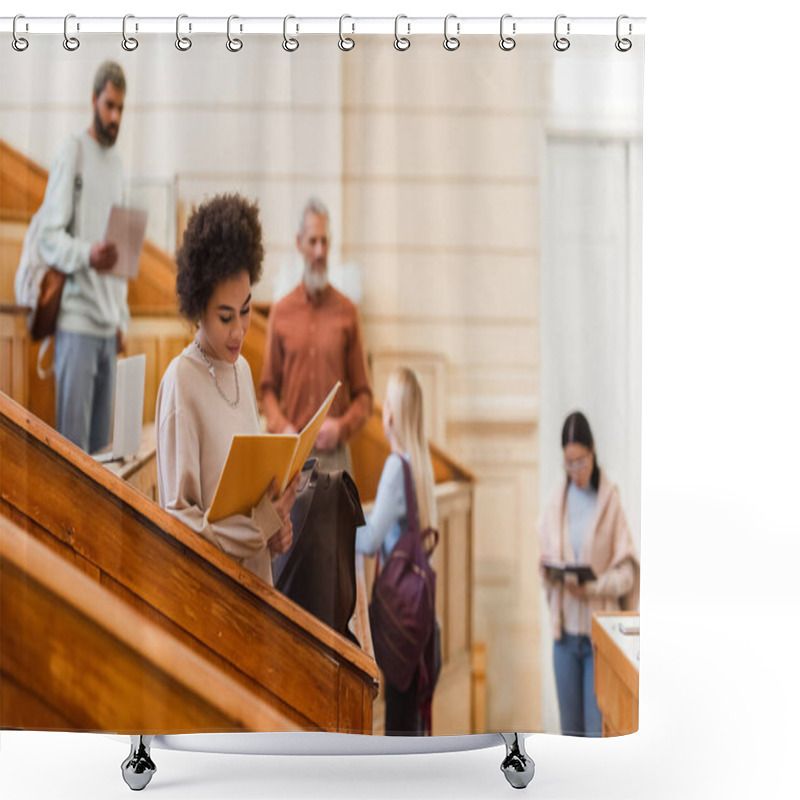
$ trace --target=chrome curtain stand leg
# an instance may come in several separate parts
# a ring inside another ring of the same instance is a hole
[[[153,735],[131,735],[131,748],[129,756],[124,760],[121,766],[123,778],[128,786],[135,791],[140,791],[148,785],[157,768],[150,756],[150,746]]]
[[[503,733],[502,736],[506,746],[506,756],[500,767],[510,785],[517,789],[523,789],[528,785],[534,776],[535,768],[534,762],[525,751],[523,735],[518,733]]]

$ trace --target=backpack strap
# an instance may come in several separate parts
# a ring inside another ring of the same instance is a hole
[[[420,528],[417,499],[410,466],[405,458],[400,456],[402,462],[404,477],[404,484],[406,500],[406,515],[407,529],[419,532]]]
[[[410,467],[405,458],[401,457],[403,465],[407,512],[407,530],[412,530],[417,532],[421,545],[426,556],[430,558],[438,543],[439,537],[439,532],[431,527],[422,530],[419,522],[418,503]]]
[[[78,208],[82,192],[83,184],[82,174],[83,170],[83,149],[80,135],[74,136],[77,146],[77,153],[75,165],[75,172],[73,190],[72,217],[66,230],[74,237],[77,218]]]

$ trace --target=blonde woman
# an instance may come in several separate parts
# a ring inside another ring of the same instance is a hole
[[[433,473],[424,426],[422,389],[417,376],[411,369],[401,367],[394,370],[389,376],[383,408],[383,424],[391,449],[382,472],[373,509],[365,525],[357,529],[356,550],[371,556],[380,550],[381,560],[385,562],[406,529],[408,501],[405,490],[403,460],[410,468],[418,512],[420,530],[437,527]],[[418,674],[408,689],[402,692],[386,683],[386,719],[385,728],[387,735],[422,735],[424,731],[422,715],[418,703]]]

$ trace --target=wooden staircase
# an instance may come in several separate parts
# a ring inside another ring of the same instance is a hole
[[[0,519],[2,523],[3,614],[0,632],[0,674],[5,702],[0,707],[0,726],[34,728],[65,727],[124,730],[140,733],[185,730],[258,730],[264,721],[284,729],[370,733],[378,670],[372,658],[215,548],[4,395],[0,394]],[[89,687],[110,679],[105,699],[112,707],[95,709]],[[122,683],[135,688],[132,696],[118,697],[118,715],[112,698]],[[132,662],[119,681],[110,674],[108,665]],[[173,687],[181,699],[172,715],[166,712]],[[208,676],[207,693],[197,681],[200,675]]]
[[[4,727],[64,730],[113,730],[130,734],[151,728],[174,731],[219,730],[293,730],[293,722],[207,660],[198,657],[192,649],[25,532],[6,517],[1,517],[0,563],[0,724]]]

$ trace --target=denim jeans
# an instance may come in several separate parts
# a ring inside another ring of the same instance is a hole
[[[564,631],[560,640],[554,641],[553,650],[553,658],[562,734],[582,736],[602,736],[602,719],[594,692],[593,650],[589,636],[568,634]]]
[[[113,396],[116,371],[116,335],[109,337],[100,337],[70,332],[57,329],[55,337],[54,372],[56,384],[56,429],[85,452],[92,453],[105,447],[110,440]]]

